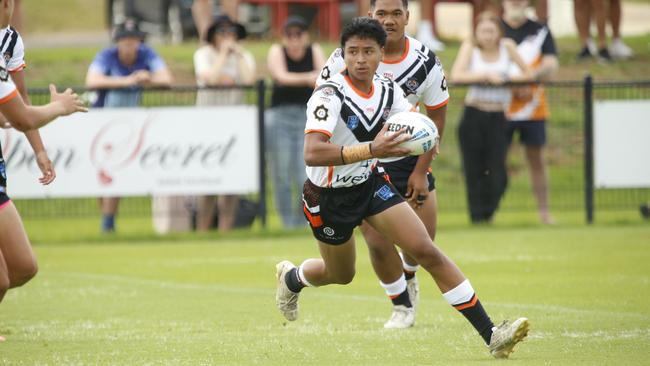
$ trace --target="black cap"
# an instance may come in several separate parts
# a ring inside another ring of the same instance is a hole
[[[215,18],[213,22],[207,30],[206,34],[206,38],[208,42],[213,43],[213,38],[217,32],[224,29],[228,29],[233,31],[237,35],[237,39],[240,40],[246,38],[247,34],[245,27],[241,24],[233,21],[226,15],[220,15]]]
[[[296,15],[290,15],[286,20],[283,25],[283,31],[285,31],[286,32],[289,28],[294,27],[298,28],[303,31],[304,31],[308,29],[308,25],[306,21],[300,16]]]
[[[115,26],[113,33],[113,38],[115,42],[122,38],[129,37],[138,38],[144,40],[147,34],[139,29],[137,23],[133,20],[129,19],[122,23]]]

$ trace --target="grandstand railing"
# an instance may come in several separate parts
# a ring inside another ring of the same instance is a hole
[[[623,99],[650,100],[650,82],[594,82],[587,79],[578,81],[563,81],[544,83],[551,114],[548,120],[546,157],[549,169],[550,207],[552,211],[584,211],[589,222],[593,220],[593,211],[637,211],[640,204],[650,201],[650,189],[644,188],[616,189],[593,189],[592,175],[590,136],[591,107],[593,100]],[[457,127],[463,108],[463,101],[468,85],[452,85],[450,87],[451,101],[448,105],[446,131],[441,147],[441,153],[433,164],[433,169],[436,180],[440,212],[466,212],[466,199],[457,134]],[[533,196],[523,150],[515,145],[510,151],[508,163],[510,174],[509,186],[499,210],[509,212],[536,212],[536,203]],[[76,199],[16,200],[23,218],[99,217],[99,210],[93,198]],[[142,106],[187,106],[196,104],[197,86],[177,86],[166,89],[148,89],[143,91]],[[262,80],[255,85],[236,87],[245,90],[245,103],[258,106],[260,127],[264,126],[264,112],[270,103],[269,87]],[[275,213],[272,195],[268,194],[266,187],[272,190],[265,178],[266,174],[260,174],[260,193],[250,197],[259,203],[259,217],[262,225],[266,226],[268,216],[275,217],[274,222],[279,222]],[[120,207],[120,216],[131,217],[151,216],[150,197],[125,198]],[[45,104],[49,99],[49,91],[45,89],[30,89],[30,96],[33,104]],[[264,163],[264,128],[260,128],[260,159]],[[79,94],[86,95],[91,92],[82,88],[74,88]],[[9,171],[9,192],[11,192],[11,171]],[[47,136],[43,138],[47,147]]]

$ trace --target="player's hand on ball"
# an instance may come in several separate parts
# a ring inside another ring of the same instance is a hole
[[[409,154],[411,150],[403,147],[399,147],[398,145],[410,139],[410,135],[404,133],[405,129],[403,128],[396,132],[387,136],[386,133],[388,130],[388,124],[384,124],[384,125],[371,144],[372,152],[373,156],[377,158],[381,158],[405,156]]]
[[[55,86],[51,83],[49,87],[51,96],[51,102],[59,104],[62,108],[62,109],[59,115],[64,116],[69,115],[76,112],[87,112],[88,110],[85,106],[85,104],[78,95],[69,88],[62,93],[58,93]]]

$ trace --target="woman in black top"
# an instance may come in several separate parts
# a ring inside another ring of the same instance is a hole
[[[290,228],[305,225],[300,197],[302,186],[306,178],[303,156],[304,129],[306,118],[306,104],[312,93],[319,70],[323,67],[325,60],[323,52],[318,44],[310,44],[306,21],[297,16],[290,16],[283,26],[282,44],[271,45],[268,56],[268,68],[273,79],[272,104],[266,115],[267,152],[269,153],[269,164],[275,195],[275,205],[282,218],[284,226]]]

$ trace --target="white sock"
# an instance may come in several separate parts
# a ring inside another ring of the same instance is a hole
[[[304,267],[303,269],[304,264],[309,260],[305,260],[298,268],[298,278],[301,283],[307,287],[315,287],[317,286],[312,285],[306,278],[304,274]]]
[[[466,279],[456,287],[443,294],[443,296],[448,303],[453,306],[469,302],[473,298],[475,293],[473,288],[468,280]]]
[[[380,281],[380,285],[384,288],[385,292],[388,296],[392,298],[401,294],[405,291],[407,287],[407,283],[404,274],[402,274],[399,279],[392,283],[386,284]]]
[[[401,259],[402,259],[403,268],[405,271],[414,273],[418,270],[420,266],[416,264],[417,265],[411,265],[407,263],[404,259],[403,253],[401,251],[399,254]]]

